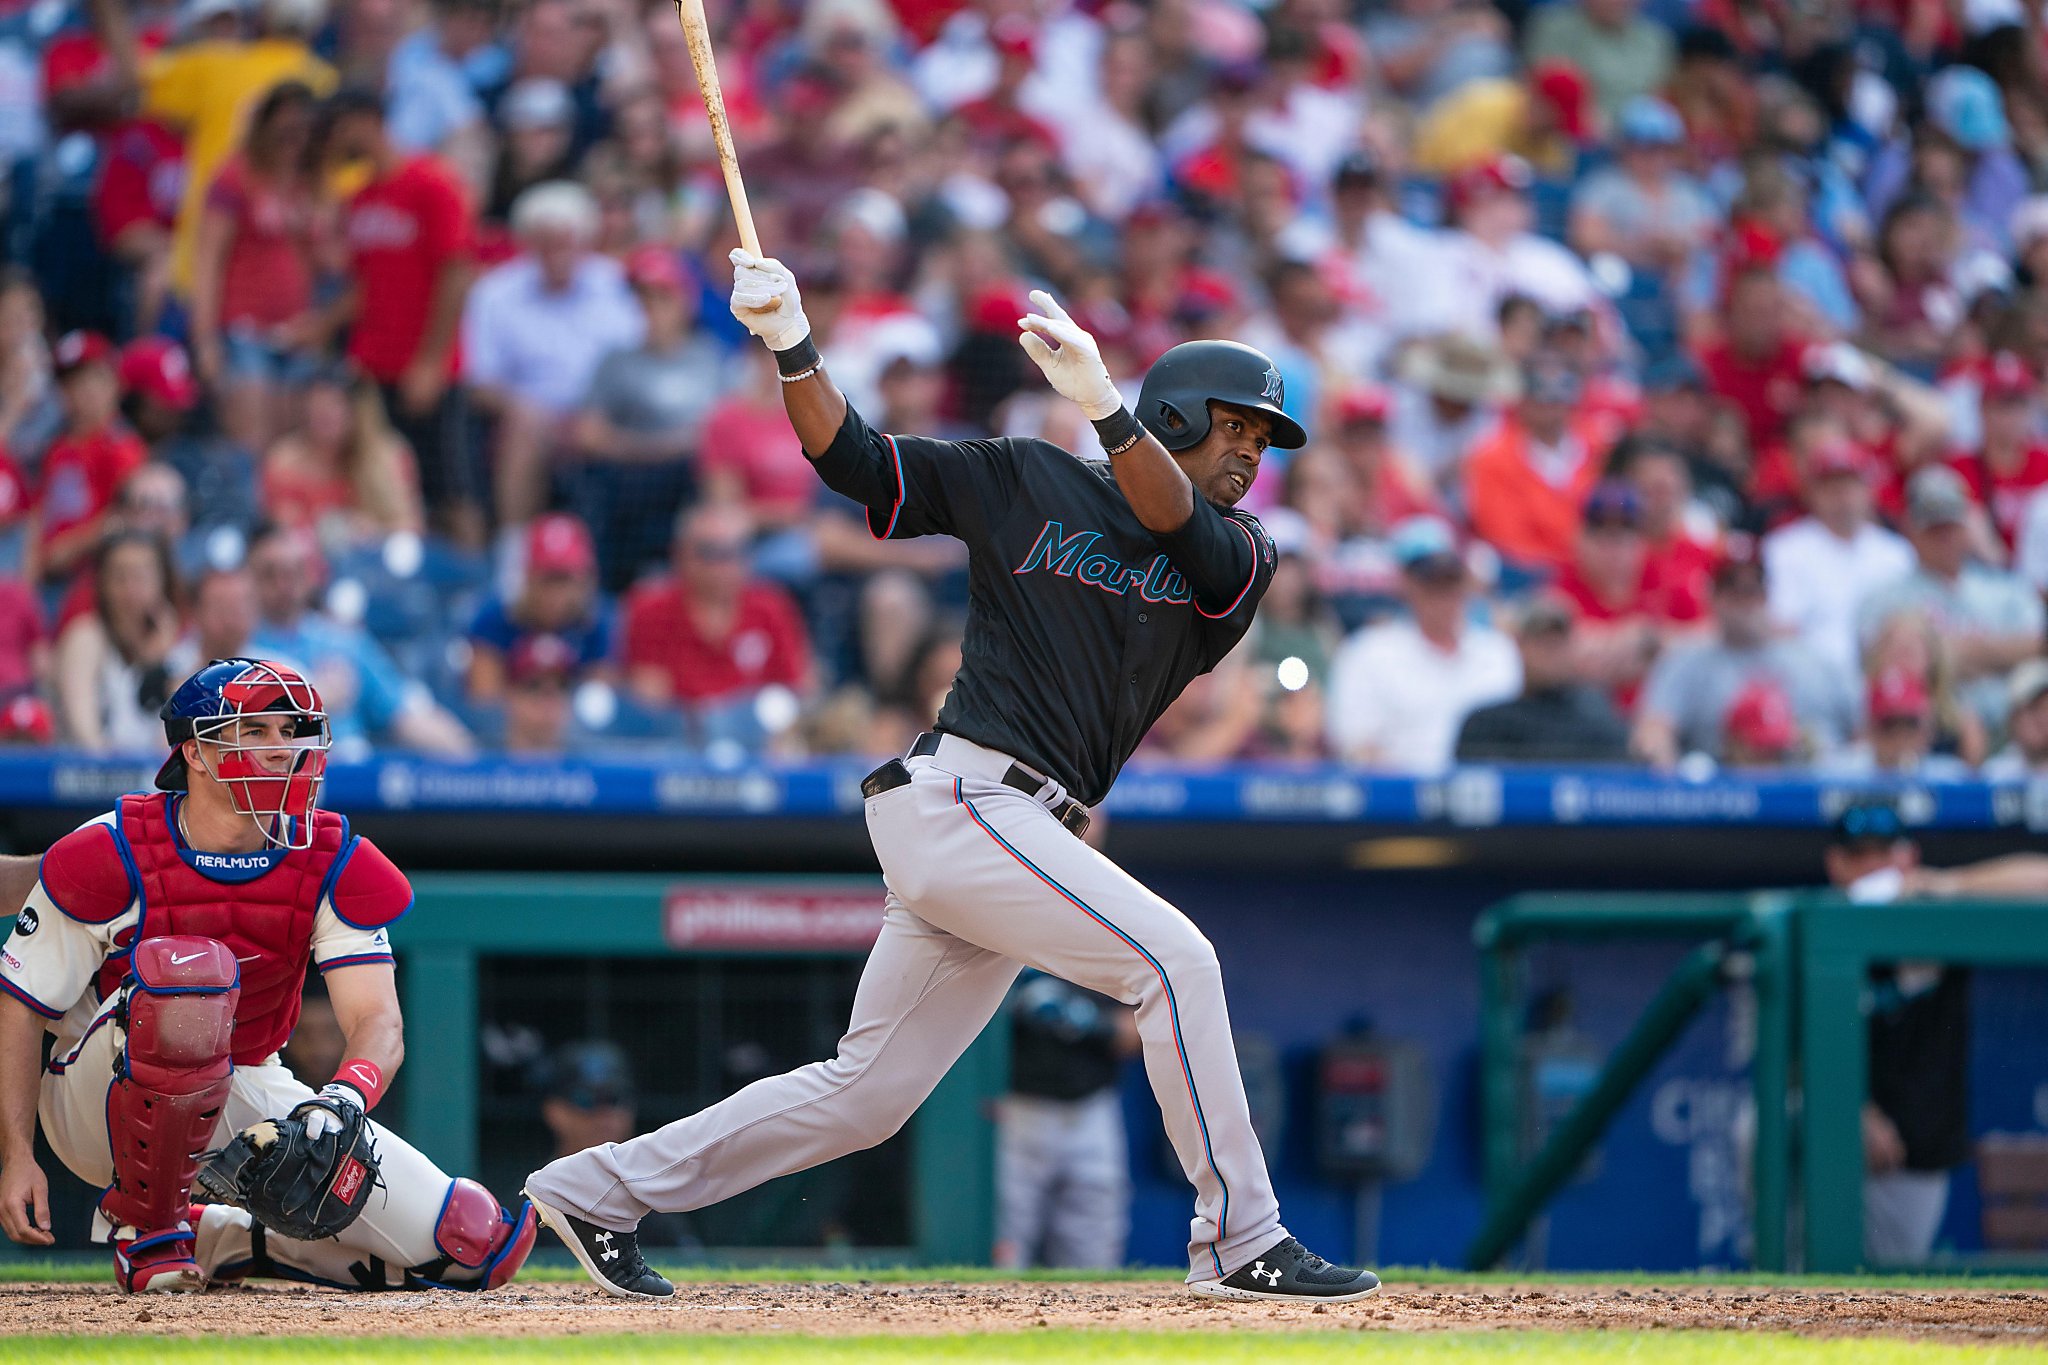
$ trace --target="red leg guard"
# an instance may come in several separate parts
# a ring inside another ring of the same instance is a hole
[[[182,1257],[190,1259],[189,1195],[199,1156],[209,1146],[231,1082],[230,1038],[238,996],[238,965],[230,949],[213,939],[191,936],[160,936],[137,942],[131,961],[132,984],[126,1003],[126,1045],[107,1099],[115,1181],[100,1203],[112,1223],[135,1231],[135,1246],[178,1255],[177,1238],[158,1241],[157,1236],[185,1228]]]
[[[497,1288],[513,1279],[531,1251],[537,1236],[537,1221],[530,1204],[522,1202],[517,1211],[508,1213],[480,1183],[460,1176],[453,1180],[435,1229],[436,1247],[455,1265],[483,1273],[475,1281],[436,1280],[447,1287],[473,1290]]]

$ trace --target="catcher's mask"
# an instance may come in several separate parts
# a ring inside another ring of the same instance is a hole
[[[200,760],[208,776],[226,788],[236,811],[252,818],[271,847],[304,848],[311,844],[314,812],[324,780],[331,740],[328,718],[317,690],[294,668],[267,661],[241,658],[212,661],[184,682],[160,711],[172,752],[155,777],[157,790],[188,791],[189,772],[182,745],[188,738],[200,741]],[[292,722],[290,735],[283,740],[247,741],[239,723],[250,716],[284,713]]]

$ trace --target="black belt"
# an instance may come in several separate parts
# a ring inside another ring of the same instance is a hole
[[[863,797],[871,798],[907,784],[911,776],[903,760],[891,759],[866,776],[861,785]],[[1070,798],[1049,810],[1051,814],[1076,837],[1084,836],[1092,819],[1085,806],[1077,800]],[[1035,799],[1048,783],[1014,762],[1001,779],[1002,783]],[[926,732],[917,736],[906,757],[933,756],[937,753],[941,736],[935,732]]]

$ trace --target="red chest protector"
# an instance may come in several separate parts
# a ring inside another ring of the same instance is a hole
[[[311,847],[284,852],[267,871],[243,882],[217,881],[193,869],[181,856],[169,822],[170,801],[161,792],[124,796],[119,803],[114,835],[144,908],[136,939],[172,934],[208,937],[226,944],[240,962],[240,992],[231,1053],[235,1065],[259,1065],[285,1043],[298,1020],[319,905],[358,841],[349,834],[346,819],[335,813],[317,810]],[[125,955],[106,962],[98,982],[102,999],[118,988],[128,968]]]

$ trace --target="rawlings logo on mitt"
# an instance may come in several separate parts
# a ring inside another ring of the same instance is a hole
[[[223,1147],[204,1156],[195,1184],[208,1200],[240,1206],[272,1232],[302,1241],[335,1237],[356,1220],[381,1180],[367,1117],[356,1106],[315,1099],[298,1105],[287,1118],[260,1121],[243,1130]],[[310,1135],[303,1116],[315,1108],[328,1112],[339,1122],[317,1136]]]

